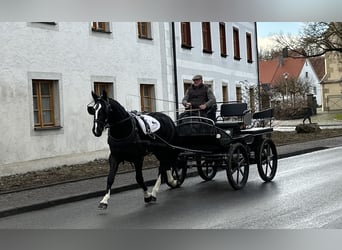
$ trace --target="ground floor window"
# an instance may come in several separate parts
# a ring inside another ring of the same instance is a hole
[[[141,111],[144,112],[153,112],[156,110],[155,105],[155,100],[154,85],[146,84],[141,84],[140,87],[141,105]]]
[[[58,83],[58,81],[50,80],[32,80],[33,100],[34,124],[34,128],[41,128],[54,127],[57,125],[55,121],[56,116],[54,112],[58,109],[55,106],[55,98],[57,94],[57,90],[56,86]]]

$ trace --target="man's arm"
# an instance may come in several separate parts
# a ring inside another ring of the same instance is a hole
[[[188,94],[189,90],[187,89],[184,96],[182,100],[182,103],[184,107],[188,107],[188,106],[189,92]]]
[[[209,87],[207,93],[208,99],[209,100],[205,103],[207,107],[208,108],[209,108],[216,104],[216,98],[213,93],[213,92]]]

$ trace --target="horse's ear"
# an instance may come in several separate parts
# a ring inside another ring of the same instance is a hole
[[[108,101],[108,98],[107,93],[103,88],[102,94],[102,98],[106,101]]]
[[[94,100],[95,101],[100,97],[93,91],[91,93]]]

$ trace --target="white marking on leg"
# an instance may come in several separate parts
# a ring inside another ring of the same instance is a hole
[[[151,195],[151,193],[147,191],[143,191],[144,195],[144,198],[149,198]]]
[[[161,183],[161,176],[160,173],[155,184],[152,190],[152,196],[156,197],[156,195],[159,190]]]
[[[103,198],[100,203],[107,204],[108,204],[108,201],[110,197],[110,189],[108,192]]]
[[[168,170],[166,171],[168,182],[172,187],[176,187],[177,185],[177,180],[174,179],[172,175],[171,170]]]

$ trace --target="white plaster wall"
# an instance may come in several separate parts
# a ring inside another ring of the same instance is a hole
[[[240,22],[226,22],[226,26],[227,58],[221,57],[220,47],[219,26],[219,22],[211,22],[211,27],[212,49],[215,53],[209,54],[202,52],[202,29],[201,22],[191,22],[191,39],[193,48],[191,50],[181,48],[181,43],[180,22],[175,23],[177,44],[178,89],[178,93],[181,100],[184,95],[184,88],[183,83],[191,80],[193,75],[198,74],[202,74],[205,81],[213,82],[213,90],[218,102],[222,101],[222,83],[226,83],[228,87],[228,97],[229,101],[236,101],[236,85],[256,85],[258,81],[257,74],[257,57],[255,31],[254,23]],[[233,55],[234,50],[233,45],[233,27],[239,28],[240,53],[241,61],[234,60]],[[253,63],[247,63],[246,32],[251,33],[252,37],[252,53]]]
[[[2,132],[0,143],[0,176],[66,164],[81,163],[102,157],[108,157],[109,152],[105,134],[100,138],[94,137],[91,131],[93,118],[86,112],[86,106],[91,100],[91,92],[94,80],[104,80],[113,81],[114,97],[129,110],[140,110],[140,83],[153,84],[155,89],[157,111],[164,111],[174,118],[175,108],[172,49],[171,23],[152,23],[152,40],[139,39],[137,35],[137,26],[135,22],[126,22],[111,23],[111,34],[92,33],[90,22],[59,22],[54,26],[24,22],[12,23],[1,22],[0,27],[0,41],[2,60],[0,60],[0,113],[1,119],[0,128]],[[253,60],[256,61],[254,23],[226,23],[228,58],[221,58],[219,46],[219,23],[211,23],[213,55],[203,55],[202,50],[201,23],[192,23],[192,39],[194,48],[190,51],[181,49],[179,23],[175,23],[177,44],[178,88],[179,102],[183,96],[183,80],[190,80],[194,74],[204,74],[205,80],[213,82],[214,91],[219,102],[222,98],[221,87],[223,81],[229,86],[229,100],[235,100],[235,86],[246,80],[250,84],[257,83],[256,63],[249,64],[246,61],[246,45],[245,36],[246,30],[252,34],[253,52]],[[59,80],[59,94],[61,129],[45,131],[35,131],[33,121],[32,86],[31,80],[37,78]],[[240,47],[242,60],[236,62],[233,58],[232,29],[233,25],[240,29]]]
[[[90,93],[93,87],[93,79],[114,79],[114,97],[128,109],[140,110],[139,83],[155,84],[156,96],[164,96],[165,89],[161,84],[168,77],[162,75],[162,66],[162,58],[166,55],[161,53],[160,45],[164,38],[165,34],[159,35],[160,23],[152,23],[152,33],[153,41],[138,39],[136,22],[124,23],[111,23],[112,34],[104,34],[91,32],[91,22],[69,23],[61,22],[54,26],[22,22],[20,23],[0,23],[0,45],[2,49],[2,60],[0,60],[0,108],[2,137],[0,143],[0,170],[24,162],[64,155],[69,157],[74,154],[76,161],[91,160],[89,152],[103,152],[99,155],[107,157],[108,153],[108,147],[105,136],[98,138],[94,137],[91,131],[92,125],[92,117],[86,112],[86,106],[91,100]],[[32,87],[31,78],[59,79],[60,111],[62,129],[47,131],[34,131],[33,120]],[[157,102],[157,110],[166,108]],[[59,158],[60,164],[64,164],[63,158]],[[46,167],[50,164],[45,162]]]
[[[317,104],[320,105],[322,104],[321,85],[319,79],[316,74],[309,60],[306,60],[301,71],[298,77],[304,81],[308,81],[311,85],[312,86],[311,91],[314,96],[316,96]],[[316,87],[317,94],[313,93],[313,87]],[[308,72],[308,77],[306,77],[306,72]]]

